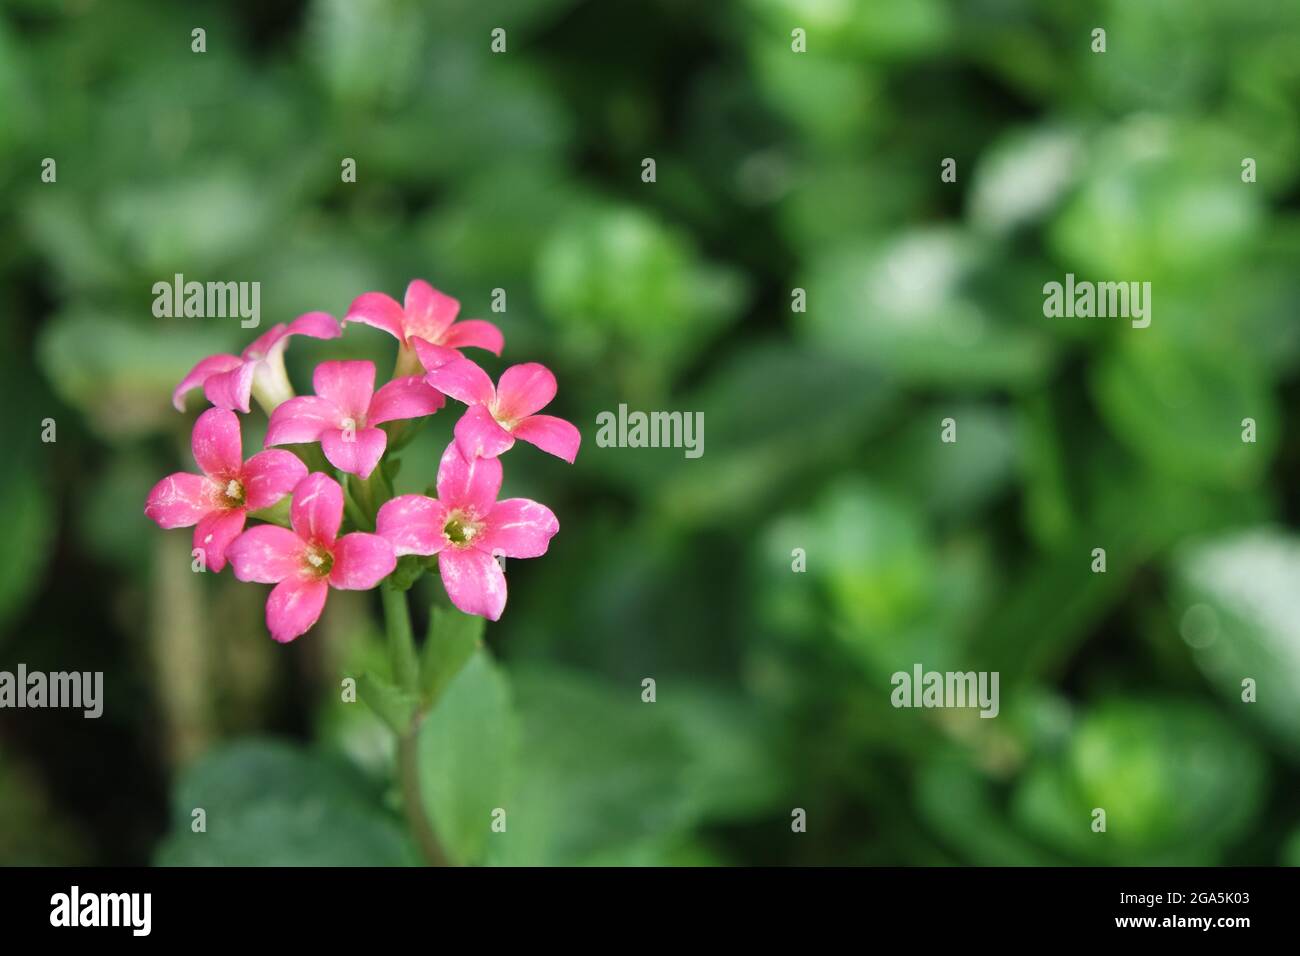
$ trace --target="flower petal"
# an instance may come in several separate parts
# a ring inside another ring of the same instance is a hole
[[[430,386],[447,395],[468,405],[491,403],[495,396],[495,390],[487,373],[472,361],[462,358],[457,358],[428,371],[424,379]]]
[[[343,417],[340,411],[331,401],[315,396],[302,396],[289,399],[276,407],[270,416],[265,443],[268,447],[277,445],[315,442],[326,429],[338,427]]]
[[[367,427],[358,430],[328,429],[321,434],[320,441],[322,451],[329,462],[341,471],[358,476],[363,479],[368,478],[378,463],[386,448],[387,435],[381,428]]]
[[[342,336],[342,328],[339,322],[329,314],[322,311],[314,311],[303,314],[290,322],[285,336],[302,335],[318,339],[332,339]]]
[[[246,507],[250,510],[257,510],[271,506],[293,491],[296,486],[307,474],[307,469],[303,461],[291,452],[275,449],[258,452],[243,464],[242,475]]]
[[[460,309],[459,301],[434,289],[427,281],[416,279],[408,285],[405,296],[405,313],[404,328],[407,336],[417,336],[439,345],[443,333],[454,321]]]
[[[229,371],[243,364],[242,359],[238,356],[227,354],[217,354],[202,359],[190,370],[177,386],[172,395],[172,402],[177,411],[184,411],[184,397],[187,392],[203,385],[208,378],[217,373]]]
[[[455,349],[469,347],[481,348],[500,356],[504,346],[504,337],[495,324],[484,320],[472,319],[454,323],[442,334],[441,345]]]
[[[487,515],[495,502],[502,480],[502,468],[499,458],[466,458],[454,440],[446,449],[441,459],[437,479],[438,498],[448,510],[465,510],[479,517]]]
[[[355,532],[343,536],[335,543],[334,560],[329,579],[331,585],[337,589],[364,590],[372,588],[393,571],[396,565],[396,557],[391,543],[377,534]]]
[[[339,484],[323,472],[314,472],[301,481],[294,491],[291,509],[291,523],[294,530],[305,542],[332,546],[341,524],[343,512],[343,493]]]
[[[221,479],[237,476],[242,468],[242,442],[238,417],[231,411],[219,408],[210,408],[201,414],[196,421],[192,431],[191,444],[194,459],[204,473],[211,477]]]
[[[200,521],[195,529],[193,537],[193,548],[203,550],[206,566],[214,573],[220,572],[226,565],[228,547],[242,532],[245,524],[246,512],[244,508],[233,508],[228,510],[211,512]]]
[[[204,476],[187,473],[175,473],[159,481],[147,496],[144,514],[165,530],[196,525],[206,515],[217,508],[215,482]]]
[[[415,351],[424,369],[431,371],[453,361],[461,360],[463,356],[456,349],[430,343],[421,338],[412,336],[408,341],[411,346]]]
[[[235,577],[241,582],[276,583],[300,572],[304,565],[305,543],[296,533],[278,525],[265,524],[255,526],[244,532],[225,548],[225,558],[231,563]]]
[[[352,303],[344,319],[344,323],[358,322],[387,332],[401,342],[406,340],[403,326],[404,312],[402,306],[391,297],[383,293],[375,292],[368,292],[357,297]]]
[[[557,391],[556,379],[551,371],[539,363],[525,363],[507,368],[499,379],[494,413],[499,420],[515,422],[533,414],[550,403]]]
[[[516,424],[513,430],[514,437],[528,442],[543,450],[572,464],[575,460],[581,441],[581,435],[576,427],[564,419],[547,415],[531,415]]]
[[[447,509],[440,501],[423,495],[409,494],[396,497],[383,504],[378,511],[376,523],[376,532],[391,544],[396,555],[400,556],[409,554],[430,555],[441,551],[448,543],[443,531],[446,524]]]
[[[535,558],[546,553],[550,539],[560,530],[558,520],[551,510],[538,502],[522,498],[499,500],[487,516],[485,528],[475,543],[476,547],[490,554],[501,554],[509,558]]]
[[[485,405],[473,405],[468,407],[455,426],[454,432],[457,443],[467,459],[475,457],[494,458],[511,448],[515,440],[511,433],[500,426]]]
[[[453,604],[464,613],[482,616],[494,621],[499,619],[506,603],[507,593],[505,577],[496,559],[489,554],[476,549],[448,548],[441,552],[438,559],[440,573],[447,593]]]
[[[329,589],[326,579],[294,575],[286,578],[274,587],[266,603],[266,623],[273,639],[282,643],[289,642],[309,630],[318,620],[323,610]]]
[[[371,402],[365,419],[368,425],[377,425],[388,421],[421,417],[433,414],[446,403],[443,395],[425,383],[421,375],[394,379],[387,383],[376,392]]]
[[[258,363],[254,362],[245,362],[230,371],[216,373],[204,381],[204,395],[215,407],[248,413],[250,409],[250,397]]]
[[[369,360],[323,361],[316,368],[313,374],[313,386],[317,395],[333,403],[345,417],[353,420],[358,427],[362,426],[374,392],[375,366]]]
[[[314,311],[302,315],[287,324],[280,322],[257,338],[242,353],[244,360],[253,361],[264,358],[290,337],[296,335],[304,335],[319,339],[330,339],[339,337],[342,333],[341,325],[326,312]]]

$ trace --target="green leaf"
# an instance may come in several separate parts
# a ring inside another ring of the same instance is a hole
[[[484,628],[484,618],[436,606],[432,608],[427,636],[421,655],[420,676],[422,695],[427,704],[436,705],[454,678],[463,670],[482,643]]]
[[[1021,781],[1012,804],[1016,816],[1039,836],[1081,858],[1104,863],[1160,865],[1216,863],[1219,849],[1238,836],[1254,817],[1266,788],[1266,766],[1259,750],[1247,734],[1203,703],[1174,699],[1110,699],[1097,704],[1083,717],[1063,758],[1037,764]],[[1106,810],[1106,833],[1091,831],[1092,815],[1096,808]]]
[[[474,656],[423,723],[419,732],[418,747],[421,790],[426,810],[449,857],[460,865],[482,862],[491,836],[494,811],[506,809],[509,823],[511,777],[516,754],[517,730],[509,686],[504,676],[485,650]]]
[[[529,670],[514,675],[523,732],[517,792],[510,807],[508,832],[494,836],[492,861],[514,865],[571,865],[591,862],[599,854],[614,852],[647,840],[672,836],[690,823],[693,799],[687,777],[691,754],[675,722],[655,704],[640,702],[640,683],[630,682],[621,691],[593,677],[555,669]]]
[[[1268,726],[1295,751],[1300,753],[1300,709],[1295,704],[1300,695],[1300,593],[1295,582],[1300,581],[1300,536],[1277,529],[1265,527],[1220,536],[1185,547],[1173,559],[1178,598],[1175,610],[1184,640],[1192,647],[1195,661],[1233,709]],[[1256,702],[1242,702],[1242,682],[1246,677],[1256,681]]]
[[[370,671],[362,674],[357,680],[357,687],[362,700],[398,734],[406,733],[419,707],[420,702],[417,696],[406,692]]]
[[[1158,339],[1145,334],[1150,330],[1137,331],[1096,366],[1092,387],[1102,414],[1119,438],[1138,456],[1162,472],[1198,483],[1224,486],[1241,485],[1254,480],[1268,465],[1279,434],[1279,416],[1274,398],[1262,374],[1243,355],[1225,354],[1224,348],[1209,349],[1181,347],[1167,336]],[[1244,418],[1256,419],[1258,438],[1254,444],[1241,441]]]
[[[967,234],[953,229],[930,229],[872,245],[840,245],[811,259],[807,311],[797,317],[809,342],[831,356],[860,355],[901,379],[946,387],[996,384],[1021,385],[1037,383],[1048,371],[1053,350],[1041,327],[1024,319],[1006,318],[978,296],[977,280],[991,268],[987,248]]]
[[[382,866],[412,865],[418,856],[397,820],[382,808],[380,790],[344,761],[278,741],[250,740],[229,745],[206,755],[185,772],[173,794],[173,829],[158,852],[155,862],[165,866]],[[193,832],[194,810],[203,809],[206,832]]]

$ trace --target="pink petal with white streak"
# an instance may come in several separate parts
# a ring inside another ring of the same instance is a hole
[[[380,507],[376,523],[376,532],[390,542],[396,555],[400,556],[409,554],[428,555],[440,552],[448,543],[443,531],[447,521],[447,509],[440,501],[423,495],[409,494],[393,498]]]
[[[307,467],[296,455],[287,451],[275,449],[259,452],[244,462],[242,476],[246,507],[250,510],[257,510],[271,506],[293,491],[296,486],[307,474]]]
[[[226,566],[228,546],[242,533],[245,523],[246,513],[244,508],[234,508],[224,511],[208,513],[196,526],[193,537],[193,548],[203,550],[206,566],[214,573],[219,572]]]
[[[546,553],[550,540],[559,530],[558,520],[551,510],[538,502],[521,498],[499,500],[487,516],[485,529],[475,543],[476,547],[491,554],[499,553],[509,558],[535,558]]]
[[[495,390],[487,373],[471,360],[458,358],[429,370],[424,380],[435,389],[467,405],[491,403],[495,395]]]
[[[200,360],[181,381],[173,392],[172,402],[177,411],[184,411],[184,397],[187,392],[202,385],[208,378],[217,373],[229,371],[243,364],[242,359],[238,356],[226,354],[216,354]]]
[[[512,447],[515,439],[511,434],[499,425],[485,405],[473,405],[468,407],[454,428],[456,442],[467,459],[477,456],[487,458],[495,458]]]
[[[441,344],[452,349],[471,347],[481,348],[499,356],[504,348],[504,338],[500,330],[492,323],[484,320],[472,319],[454,323],[442,335]]]
[[[323,610],[328,594],[329,587],[324,579],[294,575],[283,579],[272,591],[266,603],[266,623],[273,639],[282,643],[289,642],[309,630],[318,620]]]
[[[366,416],[367,425],[377,425],[389,421],[422,417],[433,414],[446,403],[443,395],[425,383],[422,376],[417,375],[392,380],[379,389],[372,400]]]
[[[363,479],[368,478],[378,463],[386,448],[387,435],[382,429],[371,427],[347,430],[333,428],[327,429],[320,435],[320,446],[327,460],[341,471],[359,476]]]
[[[231,563],[235,577],[241,582],[276,583],[303,570],[306,546],[301,538],[292,531],[277,525],[266,524],[255,526],[246,531],[225,548],[225,557]]]
[[[315,442],[326,429],[338,427],[342,418],[340,411],[331,401],[315,396],[302,396],[289,399],[275,408],[270,417],[265,442],[269,446]]]
[[[404,311],[401,305],[385,293],[369,292],[358,296],[352,303],[344,320],[345,324],[355,322],[367,325],[385,331],[401,342],[405,342],[404,321]]]
[[[547,415],[532,415],[517,423],[513,431],[514,437],[532,444],[544,451],[566,461],[571,464],[575,461],[581,441],[581,435],[576,427],[564,419]]]
[[[305,542],[331,546],[337,536],[343,513],[343,493],[339,484],[325,473],[317,472],[309,475],[295,488],[291,508],[291,522],[293,529]]]
[[[221,372],[213,375],[204,382],[204,395],[215,407],[249,413],[251,392],[257,366],[256,362],[245,362],[238,367],[226,372]]]
[[[375,587],[380,581],[393,571],[396,565],[396,558],[392,545],[384,538],[376,534],[354,532],[339,538],[334,548],[334,560],[329,579],[331,585],[338,589],[365,590]]]
[[[453,547],[441,551],[438,559],[440,574],[449,598],[456,607],[466,613],[485,617],[494,621],[499,619],[506,603],[507,594],[505,577],[496,559],[489,554],[473,548],[463,549]]]
[[[405,293],[404,312],[404,328],[407,336],[415,336],[437,343],[446,329],[453,323],[461,307],[457,300],[436,290],[426,281],[418,279],[410,282]]]
[[[359,427],[363,424],[374,392],[375,366],[369,360],[325,361],[317,365],[313,375],[313,386],[317,395],[333,403],[339,410],[343,417],[352,419]]]
[[[242,443],[239,420],[233,412],[220,408],[210,408],[201,414],[196,421],[192,431],[191,440],[192,453],[200,469],[209,476],[220,479],[237,476],[242,468]]]
[[[516,422],[535,413],[551,402],[557,391],[556,379],[551,371],[539,363],[525,363],[512,366],[503,372],[498,383],[494,412],[497,418],[503,421]]]
[[[440,462],[437,480],[438,499],[450,510],[465,510],[480,518],[489,513],[499,491],[502,479],[502,468],[499,458],[466,458],[454,440],[444,452]]]
[[[217,487],[212,480],[204,476],[187,473],[175,473],[159,481],[148,495],[144,511],[145,515],[165,529],[195,526],[205,515],[217,508],[216,493]]]

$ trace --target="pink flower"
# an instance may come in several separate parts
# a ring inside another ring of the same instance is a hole
[[[546,367],[536,363],[515,364],[503,372],[495,389],[486,372],[468,359],[456,358],[439,365],[433,364],[424,381],[439,391],[469,406],[455,427],[456,439],[466,456],[496,457],[513,446],[516,438],[526,441],[547,452],[571,463],[575,460],[581,439],[578,429],[567,421],[553,416],[533,414],[553,400],[557,390],[556,378]],[[419,351],[425,347],[417,341],[415,348]]]
[[[177,410],[184,411],[184,395],[192,389],[202,385],[206,398],[217,408],[250,412],[250,397],[255,395],[268,411],[293,395],[283,363],[283,353],[291,336],[304,335],[319,339],[329,339],[341,336],[341,327],[335,319],[323,312],[310,312],[287,324],[279,323],[260,336],[238,356],[227,354],[214,355],[200,360],[182,380],[173,392],[172,403]]]
[[[408,285],[403,306],[384,293],[372,292],[363,294],[353,301],[344,321],[366,324],[387,332],[396,338],[403,348],[399,359],[399,370],[409,367],[410,350],[416,338],[447,350],[476,346],[500,356],[504,343],[503,336],[496,326],[484,320],[455,321],[460,308],[458,301],[436,290],[427,281],[416,279]],[[403,357],[409,360],[404,366]]]
[[[320,617],[331,586],[337,589],[364,590],[372,588],[395,569],[396,559],[389,541],[375,534],[357,532],[337,537],[343,514],[343,493],[338,483],[319,471],[306,477],[294,489],[291,512],[292,530],[271,524],[259,525],[245,532],[228,547],[227,554],[238,580],[275,584],[266,603],[266,623],[273,639],[285,643],[308,631]]]
[[[374,392],[375,368],[371,361],[325,361],[316,367],[312,377],[316,395],[292,398],[277,407],[269,418],[266,446],[319,441],[328,461],[342,471],[367,479],[384,453],[387,443],[387,434],[376,426],[384,422],[430,415],[444,404],[442,396],[416,376],[394,379]]]
[[[203,474],[175,473],[161,480],[149,493],[144,514],[165,529],[195,526],[193,548],[203,550],[208,567],[217,573],[224,568],[230,543],[242,532],[248,512],[272,506],[290,492],[307,473],[305,465],[292,453],[280,450],[262,451],[243,462],[239,420],[232,411],[212,407],[199,416],[192,431],[192,452]]]
[[[463,612],[498,620],[507,601],[505,576],[494,555],[516,558],[538,557],[546,553],[550,539],[560,528],[551,510],[532,500],[517,498],[496,501],[502,479],[502,467],[498,458],[466,458],[453,441],[442,455],[437,478],[437,500],[421,495],[403,495],[386,502],[377,513],[377,532],[391,543],[396,554],[438,555],[440,575],[452,603]]]

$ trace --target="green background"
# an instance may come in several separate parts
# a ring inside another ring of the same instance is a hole
[[[425,278],[504,330],[506,363],[545,361],[561,382],[552,411],[577,423],[585,442],[572,468],[523,445],[506,455],[506,493],[543,500],[562,524],[545,558],[509,563],[509,607],[421,734],[426,797],[446,844],[460,862],[667,864],[1300,864],[1300,496],[1300,432],[1286,414],[1298,398],[1300,9],[1293,2],[976,0],[665,2],[319,0],[270,4],[7,0],[0,4],[0,415],[0,669],[103,670],[106,712],[0,711],[0,863],[401,863],[414,857],[396,810],[388,733],[363,705],[340,701],[340,678],[383,666],[376,594],[333,594],[321,624],[290,646],[275,646],[261,625],[265,588],[189,571],[189,532],[161,532],[141,515],[145,494],[161,475],[186,467],[196,396],[182,416],[167,401],[177,380],[203,354],[240,349],[253,336],[233,319],[154,319],[151,286],[171,278],[261,282],[262,329],[317,308],[341,317],[354,295]],[[891,673],[926,669],[999,671],[1001,714],[891,708]],[[1152,324],[1042,316],[1043,283],[1078,279],[1153,283]],[[596,446],[596,415],[618,408],[704,412],[704,454]],[[321,358],[372,357],[387,371],[392,340],[359,326],[337,342],[294,341],[287,358],[300,392]],[[428,485],[457,412],[440,412],[404,455],[399,491]],[[419,629],[440,588],[427,576],[415,589]],[[507,833],[487,831],[493,807],[509,810]],[[265,420],[254,410],[244,440],[253,449]],[[958,442],[939,442],[942,419],[956,419]],[[208,833],[190,833],[191,809],[202,806]],[[43,158],[57,160],[57,183],[40,181]],[[506,29],[507,53],[490,52],[494,27]],[[357,183],[340,181],[343,158],[356,159]],[[957,160],[957,182],[940,181],[943,158]],[[1242,678],[1257,681],[1257,702],[1241,702]],[[205,28],[207,53],[191,52],[193,28]]]

